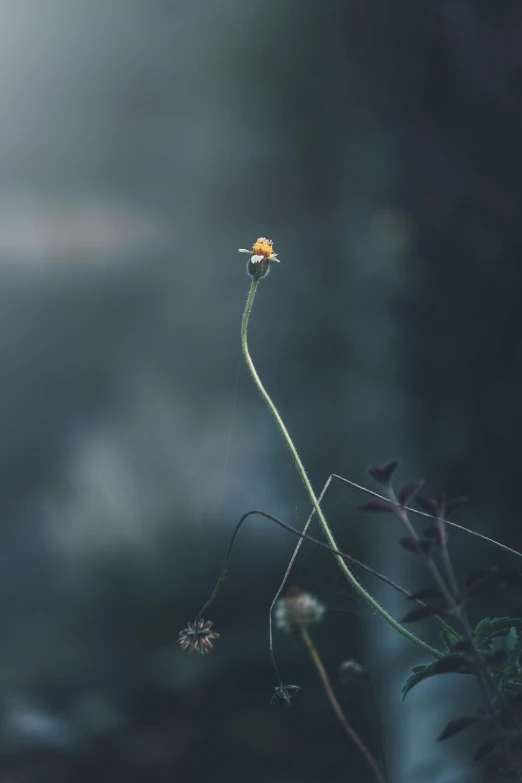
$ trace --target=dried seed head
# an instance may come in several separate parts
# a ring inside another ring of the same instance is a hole
[[[325,610],[325,606],[321,601],[311,594],[302,591],[298,588],[290,588],[286,596],[278,601],[275,611],[275,622],[278,627],[288,633],[296,633],[302,628],[312,624],[317,624],[322,620]]]
[[[271,701],[274,706],[291,706],[291,698],[297,691],[301,690],[300,686],[294,685],[281,685],[276,687],[273,695]]]
[[[213,647],[213,641],[219,638],[219,634],[211,630],[213,623],[212,621],[205,621],[200,617],[196,622],[187,624],[187,627],[182,630],[178,635],[178,641],[183,651],[188,650],[190,654],[198,653],[201,655],[208,653]]]
[[[344,684],[350,684],[360,677],[365,671],[364,667],[354,659],[353,659],[342,662],[339,666],[338,671],[340,681]]]
[[[273,252],[273,241],[261,236],[253,245],[251,250],[241,248],[238,252],[250,254],[250,258],[247,265],[247,270],[249,274],[255,278],[260,278],[265,276],[269,270],[269,262],[274,261],[279,262],[278,254]]]

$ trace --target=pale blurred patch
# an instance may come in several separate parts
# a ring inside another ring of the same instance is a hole
[[[152,214],[122,204],[83,197],[54,199],[47,197],[41,199],[22,195],[18,197],[0,195],[0,263],[19,262],[32,263],[40,261],[106,263],[108,256],[112,260],[119,256],[129,257],[129,253],[166,241],[169,236],[168,227]]]

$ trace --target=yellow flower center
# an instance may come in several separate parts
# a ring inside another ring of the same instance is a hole
[[[260,255],[268,259],[273,252],[273,245],[272,241],[262,237],[255,242],[252,247],[252,251],[253,255]]]

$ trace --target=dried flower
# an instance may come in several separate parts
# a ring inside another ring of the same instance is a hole
[[[275,620],[278,627],[288,633],[294,633],[309,625],[318,623],[322,620],[325,610],[324,604],[311,594],[303,592],[298,588],[290,588],[286,596],[278,601],[275,611]]]
[[[343,684],[349,684],[353,682],[357,679],[364,673],[365,669],[360,663],[353,659],[349,659],[341,663],[338,670],[339,678]]]
[[[271,700],[272,704],[279,707],[284,706],[291,706],[291,698],[297,691],[301,690],[300,686],[294,685],[281,685],[276,687]]]
[[[183,651],[188,650],[190,654],[198,653],[201,655],[208,653],[213,647],[213,641],[219,638],[219,634],[211,629],[213,625],[213,621],[205,621],[200,617],[195,623],[188,623],[186,628],[181,631],[178,636],[178,641]]]
[[[239,252],[251,255],[247,266],[247,270],[249,274],[256,278],[260,278],[266,275],[269,269],[269,261],[275,261],[279,263],[278,254],[273,252],[273,241],[261,236],[253,245],[251,250],[245,249],[239,249]]]

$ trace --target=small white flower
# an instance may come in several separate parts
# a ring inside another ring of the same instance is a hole
[[[291,588],[288,592],[286,596],[278,601],[275,611],[275,621],[277,626],[288,633],[294,633],[303,627],[313,624],[317,624],[322,620],[326,607],[321,601],[311,594],[302,591],[297,588]]]

